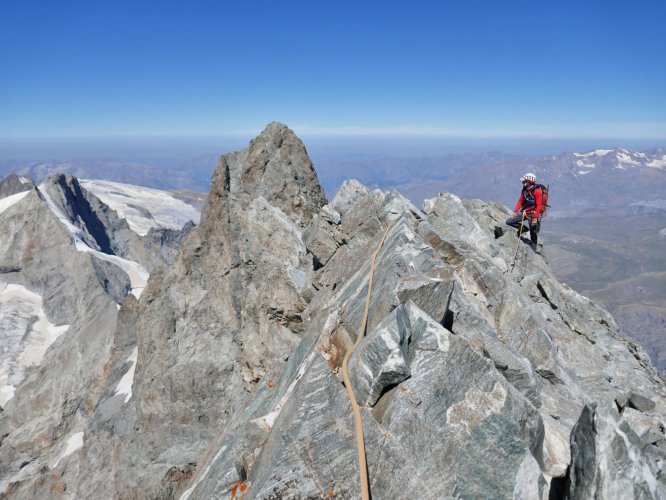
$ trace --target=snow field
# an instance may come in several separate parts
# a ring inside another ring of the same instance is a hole
[[[83,252],[90,253],[99,259],[107,261],[119,267],[126,272],[130,279],[132,290],[132,294],[139,298],[146,285],[149,275],[148,271],[139,264],[135,262],[113,255],[106,254],[90,247],[82,240],[80,230],[73,224],[69,220],[58,208],[45,191],[40,184],[40,191],[44,197],[48,206],[72,236],[77,250]]]
[[[0,199],[0,214],[2,213],[10,207],[17,203],[25,197],[30,191],[25,191],[23,192],[14,194]]]
[[[120,217],[126,219],[132,230],[142,236],[147,234],[151,228],[158,228],[181,229],[187,221],[199,222],[200,214],[194,207],[176,198],[168,192],[145,187],[100,180],[81,180],[81,185],[117,212]]]
[[[26,368],[40,364],[49,346],[61,335],[67,331],[69,325],[56,326],[49,322],[44,311],[42,297],[20,285],[0,282],[0,338],[1,342],[0,351],[0,406],[4,406],[13,396],[15,388],[23,380]]]

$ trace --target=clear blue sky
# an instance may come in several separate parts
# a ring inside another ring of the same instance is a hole
[[[604,1],[488,1],[466,0],[430,2],[266,1],[62,1],[0,0],[0,138],[94,136],[256,134],[271,120],[282,121],[301,134],[381,135],[520,136],[666,139],[666,4],[665,0]]]

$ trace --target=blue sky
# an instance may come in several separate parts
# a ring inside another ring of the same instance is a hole
[[[273,119],[284,122],[301,135],[383,136],[636,138],[666,142],[666,39],[663,35],[666,4],[663,0],[611,1],[513,1],[367,2],[271,1],[224,2],[64,1],[0,0],[0,139],[112,136],[181,136],[254,135]]]

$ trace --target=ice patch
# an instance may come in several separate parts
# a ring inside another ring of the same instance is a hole
[[[23,381],[27,367],[38,366],[41,362],[49,346],[61,335],[67,331],[69,325],[56,326],[49,322],[44,311],[42,297],[20,285],[0,282],[0,406],[4,407],[6,403],[13,397],[15,388]]]
[[[23,184],[29,184],[31,182],[28,178],[21,176],[20,178],[19,176],[19,181]]]
[[[617,157],[621,164],[622,164],[633,166],[640,166],[641,164],[640,162],[635,160],[628,154],[627,154],[626,150],[621,150],[624,152],[619,152],[617,153]]]
[[[0,214],[2,213],[10,207],[17,203],[25,197],[30,191],[26,191],[14,194],[1,199],[0,200]]]
[[[582,160],[578,160],[576,163],[577,166],[591,169],[595,168],[596,165],[593,163],[586,163]]]
[[[83,440],[84,432],[79,432],[74,434],[68,439],[66,448],[64,451],[52,466],[52,469],[55,469],[60,461],[67,456],[72,454],[78,450],[83,447]]]
[[[651,161],[646,163],[646,166],[653,168],[663,169],[666,168],[666,155],[663,155],[661,159],[655,159]]]
[[[123,376],[119,382],[114,393],[116,395],[125,395],[124,402],[126,403],[132,398],[132,389],[134,376],[136,368],[136,364],[138,357],[138,347],[135,347],[130,355],[128,359],[132,364],[127,372]]]
[[[610,149],[608,150],[602,149],[598,149],[596,150],[582,154],[578,153],[574,153],[574,156],[585,158],[592,156],[604,156],[612,152],[614,150]]]
[[[146,187],[99,180],[81,180],[80,184],[87,190],[91,192],[126,220],[133,231],[142,236],[147,234],[151,228],[158,228],[181,229],[188,221],[199,222],[200,214],[196,208],[174,197],[171,193]]]
[[[592,172],[592,170],[589,170],[585,171],[579,170],[578,173],[580,175],[584,175],[588,174]]]
[[[109,255],[91,248],[81,240],[77,238],[75,245],[78,251],[90,253],[101,260],[109,262],[121,268],[129,277],[132,289],[131,293],[138,299],[145,288],[149,275],[148,271],[139,264],[133,261],[127,260],[113,255]]]

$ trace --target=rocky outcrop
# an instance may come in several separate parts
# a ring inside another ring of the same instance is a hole
[[[645,353],[620,335],[609,313],[557,282],[544,259],[510,232],[496,240],[493,228],[507,218],[508,211],[499,205],[463,200],[447,193],[427,202],[422,213],[396,193],[359,191],[338,224],[331,224],[328,205],[313,219],[320,236],[329,225],[329,239],[343,241],[318,271],[314,285],[317,290],[304,313],[304,336],[278,380],[265,378],[257,394],[238,411],[201,464],[188,494],[192,498],[217,498],[243,483],[249,498],[356,496],[360,493],[351,409],[340,383],[339,365],[360,326],[372,252],[389,224],[388,238],[378,256],[366,335],[349,363],[357,401],[362,405],[369,476],[373,497],[382,498],[428,497],[573,498],[661,497],[664,493],[662,478],[664,398],[664,382],[649,364]],[[628,394],[648,395],[649,403],[636,396],[633,409]],[[517,243],[519,259],[513,272],[510,268]]]
[[[215,176],[222,169],[229,170],[229,191],[245,204],[259,197],[263,198],[286,214],[299,226],[304,227],[326,202],[324,191],[318,181],[314,168],[303,144],[292,131],[282,124],[275,122],[269,124],[261,134],[251,142],[247,149],[237,154],[223,155]]]
[[[11,174],[0,182],[0,198],[2,198],[15,194],[31,190],[34,186],[31,180],[25,177],[20,177],[14,174]]]
[[[173,259],[182,238],[192,229],[191,225],[181,230],[155,230],[142,239],[125,232],[127,225],[95,197],[81,188],[76,179],[57,176],[48,179],[44,185],[19,194],[10,195],[12,203],[5,203],[0,211],[0,388],[0,494],[21,497],[60,497],[63,485],[79,476],[74,466],[63,467],[83,444],[84,430],[106,389],[107,378],[127,372],[136,344],[135,333],[129,350],[113,347],[117,343],[126,344],[116,332],[118,308],[132,290],[138,296],[143,287],[137,274],[146,273],[139,264],[116,255],[142,255],[156,267]],[[118,387],[109,388],[112,394]]]
[[[67,231],[48,207],[37,191],[33,190],[22,200],[0,215],[0,264],[9,271],[0,275],[0,288],[14,293],[0,293],[0,310],[3,352],[0,356],[0,370],[9,376],[4,383],[15,388],[11,398],[3,402],[0,420],[0,491],[16,492],[19,497],[28,497],[34,486],[30,478],[40,477],[39,470],[51,468],[67,448],[69,439],[83,431],[84,424],[96,404],[97,394],[102,387],[109,347],[116,324],[117,307],[113,299],[103,288],[112,274],[125,292],[129,292],[129,279],[120,269],[99,271],[93,255],[76,250]],[[22,328],[17,338],[11,333],[21,324]],[[25,481],[29,484],[27,491],[17,486]]]
[[[326,201],[301,141],[284,125],[272,124],[242,152],[223,156],[213,177],[212,186],[199,224],[186,239],[171,269],[154,271],[137,307],[134,327],[138,353],[131,400],[111,411],[112,403],[103,402],[93,420],[81,455],[89,466],[82,472],[78,492],[84,496],[169,496],[181,491],[194,470],[199,456],[207,448],[223,426],[264,378],[278,375],[303,333],[301,314],[312,295],[313,263],[302,240],[302,227]],[[111,449],[117,460],[109,464],[103,457],[103,449]]]
[[[90,191],[84,188],[75,177],[58,174],[48,177],[39,187],[40,193],[51,208],[75,237],[83,242],[88,247],[108,255],[112,255],[137,263],[149,272],[157,267],[168,265],[173,261],[183,240],[195,226],[191,220],[181,228],[153,227],[144,234],[139,234],[132,230],[128,222]],[[122,302],[125,293],[114,296],[118,303]],[[148,211],[137,205],[135,209]],[[99,264],[98,267],[107,267],[107,264]],[[95,184],[91,180],[87,184]]]
[[[130,228],[127,222],[120,218],[94,195],[81,187],[78,181],[75,177],[60,174],[48,177],[41,186],[41,190],[49,202],[72,224],[76,227],[78,235],[89,247],[104,253],[137,260],[131,249],[136,245],[138,237]]]
[[[225,498],[242,491],[244,498],[355,498],[360,490],[353,419],[340,372],[343,358],[359,335],[364,335],[349,362],[350,379],[362,416],[371,491],[374,498],[619,498],[661,498],[666,491],[661,474],[665,450],[666,387],[641,348],[620,336],[610,314],[557,281],[544,258],[510,232],[495,232],[509,214],[505,207],[443,193],[418,209],[397,192],[372,191],[357,183],[348,181],[328,206],[302,144],[288,128],[274,122],[243,151],[221,157],[199,225],[188,234],[171,266],[155,268],[141,297],[127,296],[118,315],[103,371],[96,380],[94,405],[81,426],[68,426],[67,441],[76,451],[63,450],[45,468],[43,459],[7,489],[16,495],[94,498]],[[379,242],[366,324],[365,305],[374,254]]]

